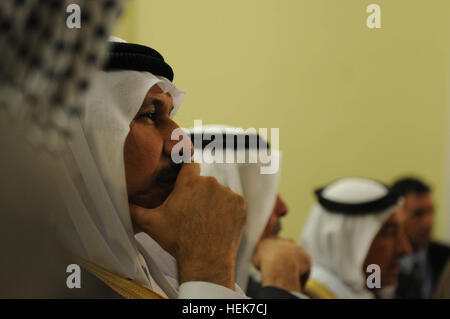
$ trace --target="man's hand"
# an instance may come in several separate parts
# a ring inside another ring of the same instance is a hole
[[[189,281],[205,281],[222,285],[234,290],[235,284],[235,270],[236,254],[246,214],[246,202],[243,197],[232,192],[230,188],[223,186],[213,177],[201,177],[198,163],[185,163],[180,171],[173,191],[160,207],[153,209],[147,209],[130,204],[130,211],[134,226],[146,232],[177,260],[180,284]]]
[[[261,271],[262,277],[262,286],[274,286],[289,291],[301,292],[308,278],[311,266],[311,260],[309,254],[300,246],[296,244],[293,240],[280,238],[281,237],[273,236],[262,240],[258,243],[253,256],[253,263]]]

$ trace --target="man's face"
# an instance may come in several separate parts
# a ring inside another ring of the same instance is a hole
[[[171,153],[173,146],[180,140],[171,140],[171,132],[179,126],[169,117],[173,104],[173,99],[169,93],[165,93],[156,85],[149,90],[143,104],[135,117],[130,124],[130,131],[126,139],[124,147],[124,158],[128,197],[130,203],[147,208],[154,208],[162,204],[171,192],[179,172],[181,165],[175,165],[171,159]],[[189,139],[184,134],[183,139]],[[193,146],[190,151],[193,152]]]
[[[405,208],[404,212],[405,216],[405,231],[414,249],[419,248],[428,244],[430,240],[433,223],[434,207],[430,192],[421,194],[411,193],[405,196]]]
[[[383,225],[373,240],[365,260],[363,267],[364,267],[363,271],[366,273],[367,266],[371,264],[375,264],[380,266],[381,276],[381,287],[392,285],[396,283],[399,271],[400,271],[400,262],[402,257],[410,253],[411,249],[409,242],[404,231],[404,220],[402,211],[403,207],[392,214]]]
[[[273,235],[278,235],[281,230],[281,227],[280,218],[286,215],[288,211],[286,204],[284,202],[278,194],[277,197],[276,202],[268,222],[267,223],[263,233],[261,237],[261,239],[263,239]]]

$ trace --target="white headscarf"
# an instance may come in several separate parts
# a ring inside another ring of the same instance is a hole
[[[92,87],[87,96],[84,116],[73,123],[73,137],[69,140],[57,178],[61,189],[74,227],[67,230],[65,234],[71,241],[78,255],[94,263],[128,278],[132,279],[165,295],[164,289],[149,276],[145,275],[147,261],[138,253],[138,246],[133,233],[129,210],[124,167],[124,143],[130,129],[130,124],[140,108],[150,88],[157,84],[165,92],[169,92],[174,98],[174,114],[179,107],[184,93],[176,88],[169,80],[147,72],[125,71],[116,71],[108,72],[100,71],[95,74]]]
[[[280,168],[275,174],[261,174],[261,166],[267,166],[259,161],[255,163],[201,163],[201,175],[206,176],[213,176],[221,183],[227,186],[236,193],[243,195],[247,202],[247,208],[246,223],[243,230],[237,256],[236,271],[236,280],[239,286],[245,289],[247,285],[252,262],[253,253],[273,210],[278,192],[280,179]],[[232,128],[224,126],[211,125],[209,126],[203,126],[204,131],[210,134],[232,132]],[[282,154],[277,150],[271,150],[270,153],[272,160],[280,160]],[[235,154],[242,152],[249,154],[251,152],[259,152],[255,149],[250,149],[246,150],[236,150]],[[235,132],[239,135],[239,130]]]
[[[373,298],[373,294],[366,288],[366,278],[363,272],[363,264],[374,237],[381,228],[383,224],[398,207],[398,203],[380,212],[362,215],[353,215],[330,212],[319,204],[315,204],[310,213],[302,234],[300,243],[312,257],[312,268],[310,279],[314,280],[323,285],[338,298]],[[333,183],[324,189],[323,196],[328,199],[339,203],[355,204],[369,202],[385,196],[388,191],[386,187],[374,181],[360,178],[346,178]]]

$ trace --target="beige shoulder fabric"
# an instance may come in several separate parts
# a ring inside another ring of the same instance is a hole
[[[448,261],[439,279],[434,298],[439,299],[450,299],[450,259],[448,259]]]

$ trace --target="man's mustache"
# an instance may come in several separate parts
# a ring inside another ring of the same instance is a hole
[[[166,166],[159,170],[156,176],[156,181],[160,183],[173,183],[175,182],[183,164],[181,164],[183,163],[177,164],[171,161],[169,165]]]
[[[282,229],[281,223],[279,219],[274,226],[272,230],[272,235],[278,235]]]

